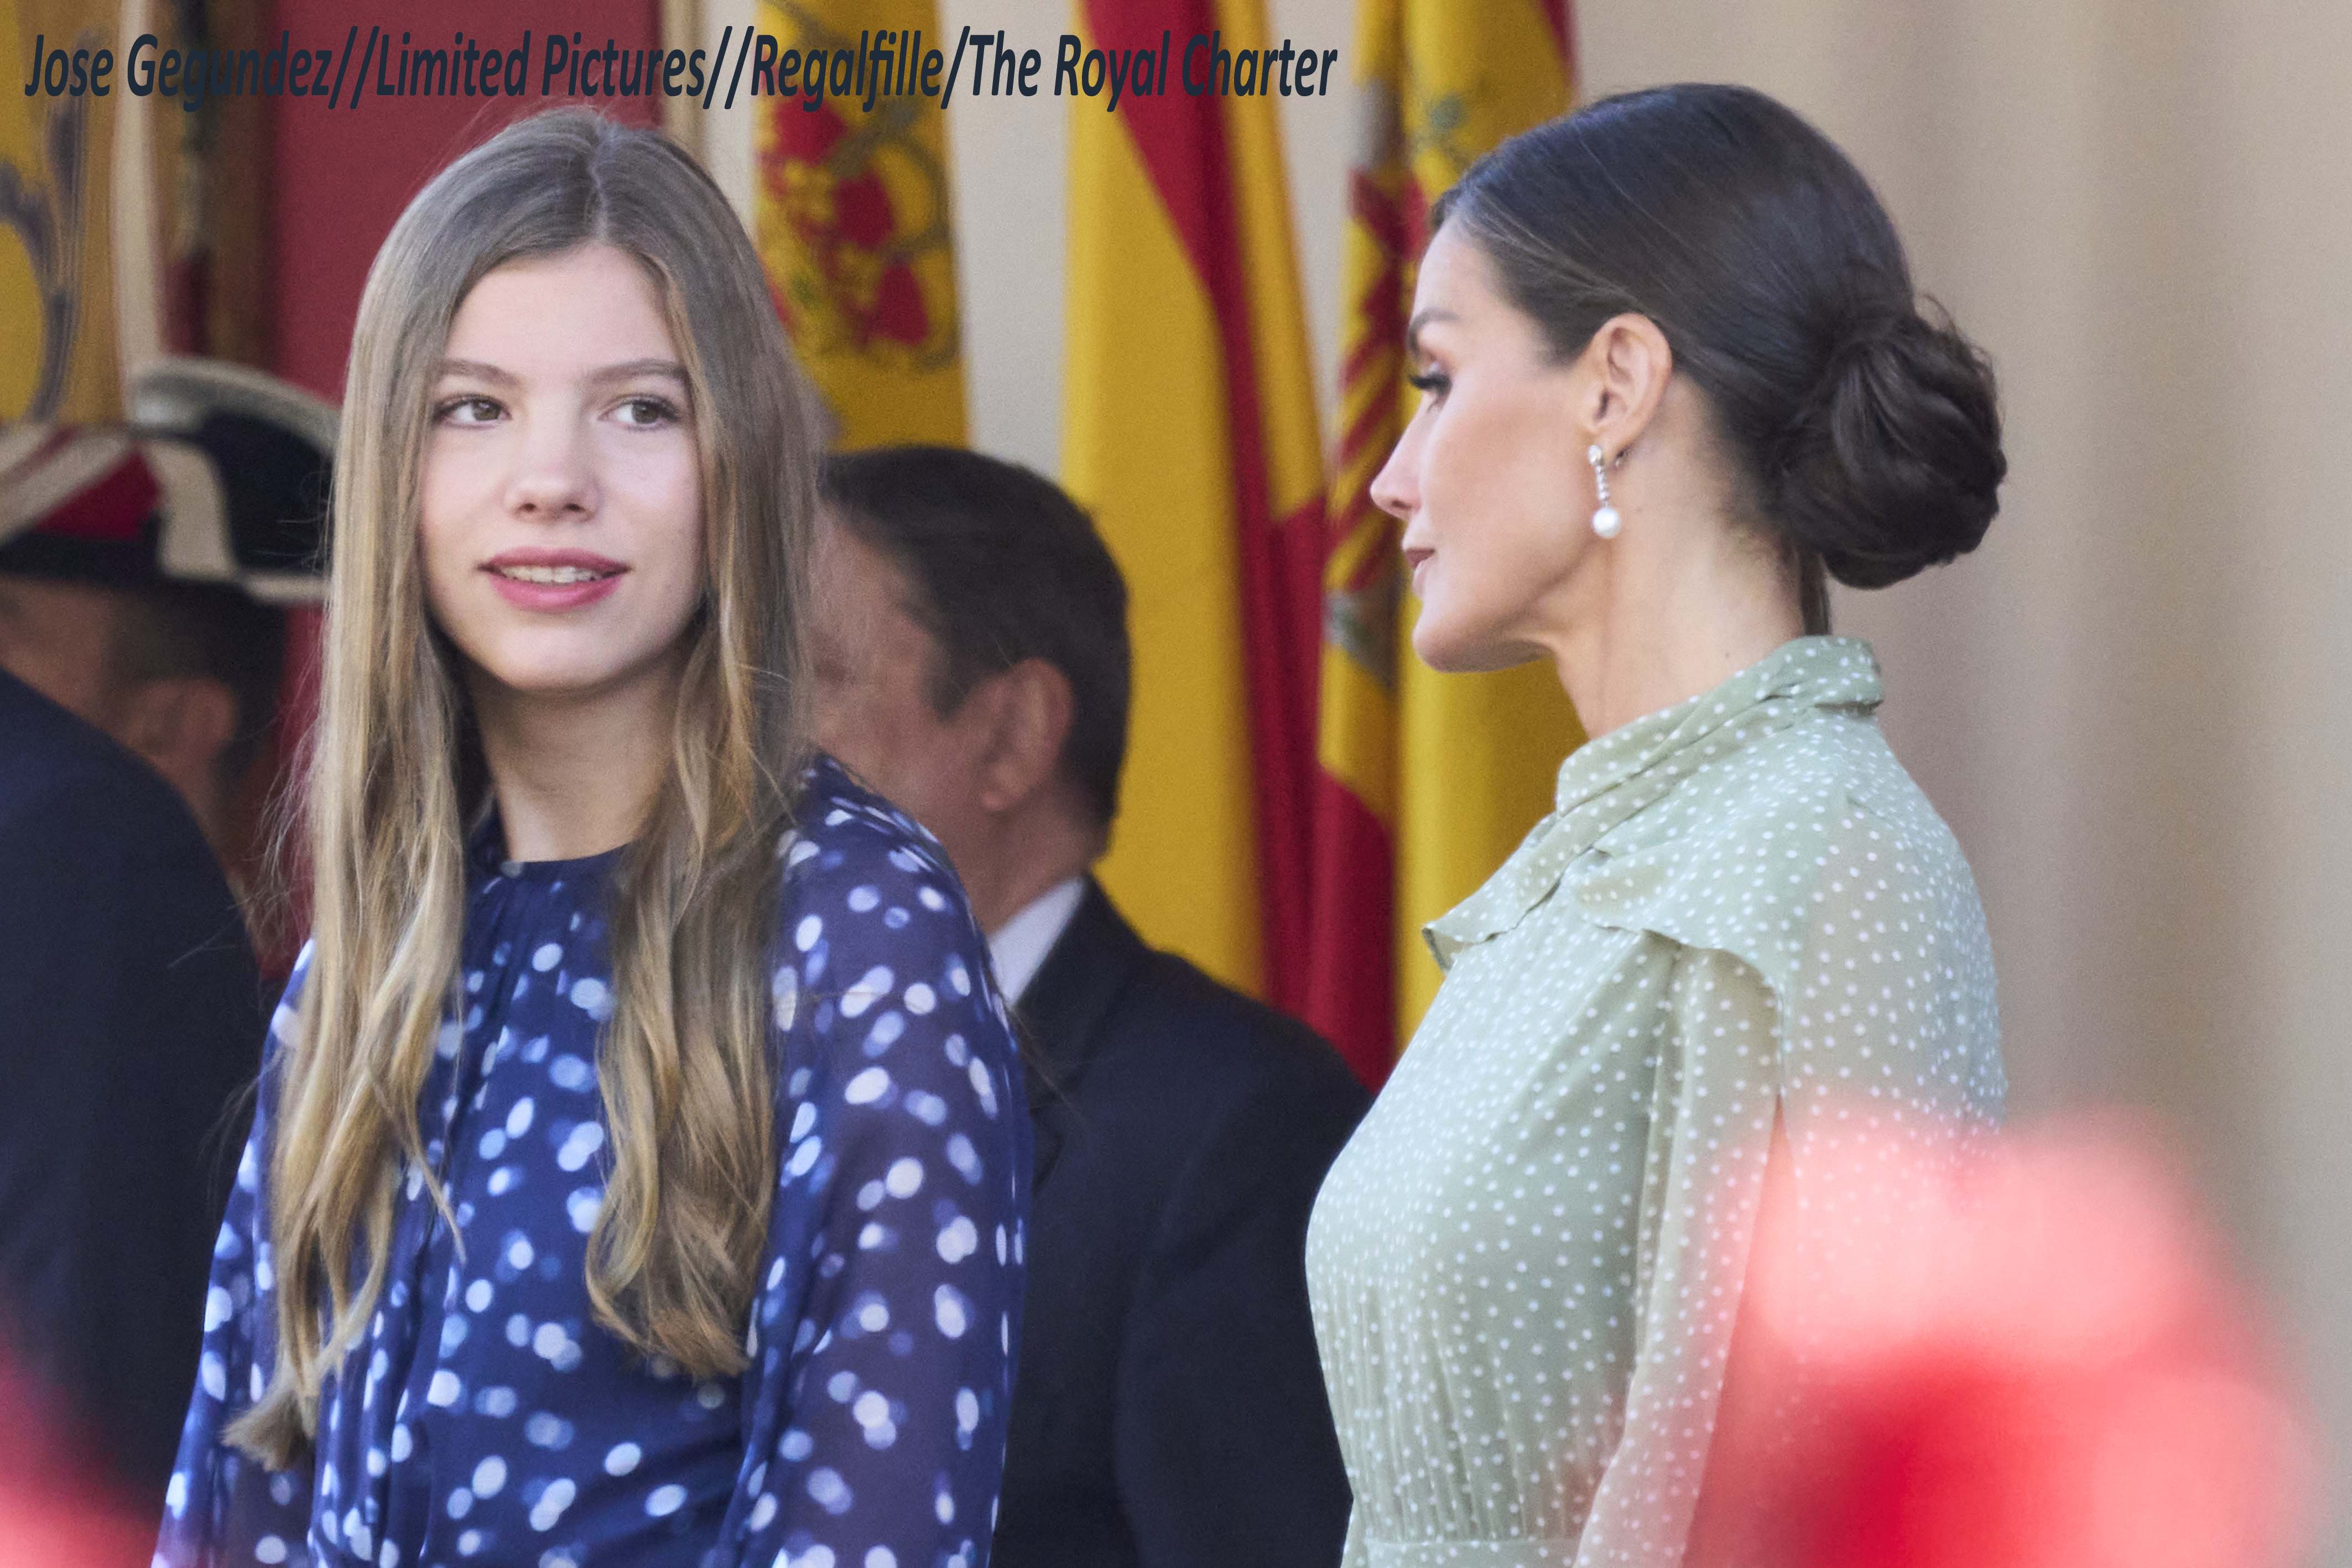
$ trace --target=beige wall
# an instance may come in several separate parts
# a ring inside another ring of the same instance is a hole
[[[1651,0],[1581,9],[1588,91],[1685,78],[1738,78],[1773,91],[1817,120],[1876,181],[1911,246],[1920,279],[1994,355],[2004,383],[2012,473],[2001,517],[1976,557],[1908,586],[1841,601],[1843,625],[1874,638],[1889,670],[1888,734],[1970,852],[1992,923],[2017,1111],[2027,1115],[2102,1101],[2159,1112],[2279,1304],[2315,1401],[2340,1436],[2352,1423],[2352,7],[2333,3],[1932,0]],[[2323,1561],[2352,1563],[2342,1490]]]
[[[1840,601],[1842,627],[1874,639],[1888,673],[1887,732],[1971,854],[1993,926],[2016,1110],[2024,1117],[2103,1102],[2160,1113],[2275,1301],[2313,1398],[2336,1434],[2352,1434],[2352,5],[2328,0],[1583,0],[1579,20],[1588,94],[1688,78],[1749,81],[1811,115],[1876,182],[1911,245],[1920,279],[1993,354],[2003,380],[2013,470],[2002,517],[1976,557],[1908,586]],[[953,125],[975,444],[1051,470],[1058,457],[1064,106],[1046,99],[960,107]],[[1317,350],[1329,381],[1349,111],[1338,99],[1285,106]],[[1003,26],[1048,49],[1068,14],[1061,0],[942,0],[947,25]],[[1274,0],[1276,31],[1346,48],[1348,0]],[[2341,1481],[2323,1562],[2352,1568],[2352,1516]]]

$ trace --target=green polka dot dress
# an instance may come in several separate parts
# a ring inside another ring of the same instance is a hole
[[[1991,959],[1979,898],[1954,838],[1885,744],[1874,716],[1882,691],[1871,649],[1851,638],[1795,640],[1712,691],[1626,726],[1571,754],[1558,778],[1557,806],[1479,891],[1425,932],[1447,976],[1423,1024],[1320,1192],[1308,1235],[1308,1271],[1320,1352],[1354,1496],[1346,1568],[1675,1568],[1684,1558],[1768,1159],[1789,1162],[1801,1186],[1829,1140],[1853,1134],[1951,1147],[1997,1119],[2003,1093]]]

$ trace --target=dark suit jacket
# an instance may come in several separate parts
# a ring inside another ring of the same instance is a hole
[[[254,957],[228,885],[181,799],[137,758],[14,678],[0,673],[0,1313],[11,1359],[26,1361],[130,1491],[123,1500],[159,1515],[183,1418],[194,1385],[212,1247],[244,1128],[224,1124],[257,1068],[264,1022]]]
[[[1024,1314],[993,1563],[1000,1568],[1329,1568],[1341,1552],[1349,1500],[1314,1341],[1305,1285],[1304,1248],[1309,1208],[1325,1173],[1369,1103],[1369,1095],[1325,1042],[1303,1026],[1218,984],[1179,957],[1150,950],[1091,881],[1081,905],[1024,996],[1035,1152]]]

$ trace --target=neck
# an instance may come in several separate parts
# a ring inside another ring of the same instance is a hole
[[[1794,573],[1747,531],[1717,517],[1695,516],[1682,521],[1651,511],[1639,518],[1629,516],[1623,535],[1596,559],[1597,580],[1586,612],[1569,618],[1566,631],[1545,641],[1557,672],[1589,736],[1598,737],[1634,719],[1696,697],[1803,632]]]
[[[620,686],[591,694],[544,695],[517,691],[473,671],[470,690],[486,763],[503,828],[507,857],[520,861],[576,859],[620,847],[637,835],[663,777],[675,721],[680,671],[675,659]]]
[[[989,843],[971,847],[954,862],[982,930],[992,936],[1033,901],[1068,878],[1083,874],[1100,852],[1100,833],[1062,801],[1030,800],[1001,821]]]
[[[215,860],[227,868],[242,858],[233,852],[224,790],[208,768],[201,777],[173,781],[181,785],[180,792]]]

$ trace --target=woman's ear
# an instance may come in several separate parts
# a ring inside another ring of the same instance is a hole
[[[1585,373],[1578,413],[1595,442],[1613,457],[1623,453],[1648,428],[1663,399],[1673,371],[1673,351],[1663,331],[1647,316],[1628,312],[1611,318],[1597,329],[1580,358]]]

